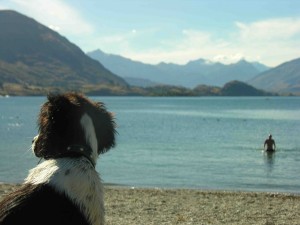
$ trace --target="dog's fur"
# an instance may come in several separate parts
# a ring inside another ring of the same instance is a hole
[[[32,147],[36,156],[46,160],[32,169],[21,188],[5,197],[0,203],[0,225],[26,224],[37,225],[43,224],[62,225],[104,225],[104,210],[103,189],[100,178],[94,167],[99,154],[104,153],[115,145],[115,125],[112,114],[108,112],[103,104],[90,101],[81,94],[71,93],[49,95],[48,100],[42,107],[38,120],[39,134],[34,140]]]

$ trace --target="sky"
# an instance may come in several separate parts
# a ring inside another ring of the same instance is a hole
[[[221,62],[227,64],[234,63],[242,59],[249,61],[257,61],[273,68],[282,63],[300,57],[300,0],[294,0],[108,0],[0,0],[0,9],[12,9],[32,18],[56,31],[78,46],[86,53],[98,49],[110,54],[115,54],[146,63],[155,64],[162,62],[184,64],[192,60],[202,59]]]

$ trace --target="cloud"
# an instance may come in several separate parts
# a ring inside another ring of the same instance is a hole
[[[58,31],[64,35],[73,35],[90,34],[94,32],[94,27],[81,16],[80,13],[69,5],[64,3],[64,1],[56,0],[47,1],[43,0],[9,0],[4,3],[2,3],[1,8],[7,8],[16,10],[30,17],[34,18],[38,21],[54,30]]]
[[[117,36],[123,41],[118,45],[125,45],[127,48],[119,48],[119,54],[137,60],[154,64],[162,62],[170,62],[182,64],[187,63],[189,60],[199,58],[199,53],[202,49],[206,49],[212,44],[211,37],[209,33],[190,29],[183,30],[174,38],[170,39],[167,37],[158,41],[151,41],[156,44],[156,45],[146,49],[138,49],[132,45],[133,43],[140,42],[144,42],[146,38],[145,36],[159,36],[155,34],[161,33],[161,31],[157,29],[152,29],[154,30],[140,31],[137,33],[140,35],[132,36],[127,35],[123,35]],[[107,40],[112,40],[112,38],[108,38]]]
[[[191,29],[185,29],[174,35],[163,38],[158,41],[151,40],[152,45],[145,49],[145,42],[149,42],[149,40],[145,40],[150,36],[155,37],[159,35],[162,31],[158,29],[148,29],[146,30],[139,30],[139,32],[125,32],[109,36],[99,37],[90,41],[89,44],[93,46],[98,43],[98,48],[101,48],[105,52],[117,54],[136,60],[153,64],[156,64],[162,62],[184,64],[191,60],[201,58],[208,59],[212,61],[219,61],[225,63],[231,63],[239,60],[245,57],[242,53],[238,52],[238,49],[234,49],[231,43],[225,40],[219,39],[215,39],[213,35],[209,32]],[[141,48],[136,48],[138,42]],[[90,46],[90,50],[95,50],[93,49]]]
[[[258,21],[250,23],[235,22],[236,29],[227,33],[227,38],[218,38],[212,33],[205,31],[188,29],[184,30],[175,39],[161,41],[162,45],[147,51],[137,51],[130,48],[131,43],[127,43],[127,49],[124,54],[128,57],[151,63],[158,63],[162,61],[169,62],[173,62],[183,64],[189,60],[201,58],[208,59],[212,61],[218,61],[227,64],[236,62],[242,59],[250,61],[261,61],[270,66],[276,66],[283,62],[299,57],[300,35],[300,18],[278,18],[273,19]]]
[[[184,37],[183,40],[181,48],[192,47],[202,47],[208,44],[211,44],[212,38],[211,34],[210,33],[196,30],[188,29],[190,30],[183,30],[182,33]]]
[[[240,22],[235,23],[239,30],[240,39],[246,41],[274,41],[292,39],[295,35],[300,34],[300,18],[283,18],[281,19],[272,19],[261,21],[256,22],[248,24]]]
[[[81,39],[75,44],[78,44],[83,47],[83,49],[87,52],[92,51],[99,48],[103,51],[109,53],[123,55],[124,57],[124,52],[132,51],[134,47],[136,38],[137,38],[144,35],[139,31],[139,32],[134,29],[132,30],[128,30],[127,32],[117,33],[112,33],[108,35],[104,35],[101,33],[95,33],[95,34],[88,37],[88,39]]]
[[[49,25],[48,27],[53,30],[59,32],[61,30],[59,26]]]
[[[221,61],[225,63],[230,63],[237,60],[245,57],[238,53],[234,52],[230,45],[230,43],[224,40],[220,39],[215,39],[213,35],[209,32],[196,30],[192,29],[186,29],[182,30],[180,34],[176,35],[176,38],[171,40],[169,39],[162,40],[160,46],[157,46],[151,49],[138,51],[131,48],[131,43],[127,42],[127,49],[123,53],[124,56],[134,59],[150,63],[155,64],[162,62],[184,64],[191,60],[201,58],[208,59],[212,61]],[[228,54],[228,48],[231,48],[230,56],[234,57],[224,57]],[[237,55],[241,57],[237,59]]]
[[[256,58],[260,59],[264,62],[266,62],[271,66],[275,66],[285,61],[291,60],[299,57],[300,31],[300,18],[278,18],[276,19],[272,19],[260,21],[249,23],[236,22],[235,24],[238,29],[235,35],[235,41],[234,45],[237,49],[241,49],[245,54],[245,58]]]
[[[234,54],[229,55],[225,55],[219,54],[221,55],[215,55],[217,56],[213,57],[212,61],[218,62],[222,62],[226,64],[230,64],[230,63],[239,61],[240,60],[244,59],[245,56],[241,53],[236,53]]]

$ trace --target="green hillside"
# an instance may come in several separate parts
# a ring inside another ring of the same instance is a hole
[[[1,45],[0,52],[0,86],[3,92],[13,92],[18,90],[24,88],[25,94],[30,94],[31,89],[33,94],[37,94],[43,89],[46,91],[53,88],[65,90],[63,89],[81,90],[86,88],[90,88],[94,89],[98,86],[117,86],[124,87],[128,85],[124,80],[103,67],[101,63],[88,57],[81,49],[56,32],[30,18],[13,11],[5,10],[0,12],[0,41]]]

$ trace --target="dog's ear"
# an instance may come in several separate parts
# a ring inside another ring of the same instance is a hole
[[[76,100],[72,95],[64,94],[50,94],[48,96],[48,100],[41,108],[38,120],[39,134],[38,138],[35,142],[34,150],[36,157],[50,158],[55,157],[64,153],[70,143],[70,140],[73,139],[80,141],[80,138],[83,138],[82,130],[78,123],[74,121],[78,121],[82,113],[79,106],[76,101]]]
[[[114,119],[114,115],[106,110],[106,109],[103,103],[99,102],[95,103],[95,110],[91,110],[93,115],[91,115],[94,125],[97,138],[98,146],[98,154],[104,153],[108,151],[111,148],[115,146],[115,142],[116,126]]]

